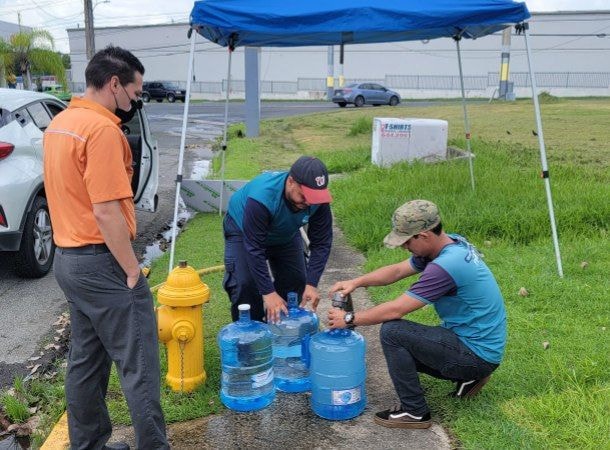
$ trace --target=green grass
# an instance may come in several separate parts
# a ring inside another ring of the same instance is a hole
[[[372,120],[369,118],[360,116],[354,123],[347,134],[349,136],[356,136],[360,134],[368,134],[372,132]]]
[[[65,402],[63,384],[63,372],[60,371],[58,376],[51,380],[41,380],[35,379],[25,382],[20,378],[15,378],[12,389],[4,393],[0,398],[0,405],[12,423],[23,423],[29,420],[32,414],[30,408],[36,409],[35,413],[39,420],[37,428],[30,438],[32,448],[40,448],[46,437],[65,409]]]
[[[392,210],[410,198],[427,198],[440,205],[446,229],[464,234],[482,250],[503,291],[508,314],[509,337],[505,359],[481,395],[469,402],[446,398],[451,388],[447,382],[424,376],[428,400],[434,412],[463,448],[610,448],[610,372],[610,325],[608,275],[610,268],[610,241],[608,235],[610,215],[610,148],[610,101],[606,99],[564,99],[541,95],[544,131],[565,276],[558,278],[551,237],[544,185],[540,177],[540,160],[531,101],[469,105],[472,127],[476,192],[471,191],[467,160],[457,160],[436,164],[400,164],[384,170],[370,165],[370,133],[358,131],[373,117],[407,116],[448,119],[450,144],[465,148],[460,104],[441,104],[428,108],[344,110],[262,123],[260,139],[233,139],[228,144],[226,178],[250,177],[267,168],[287,167],[301,154],[314,154],[326,162],[331,173],[344,173],[331,182],[334,213],[349,242],[366,256],[365,271],[406,258],[405,251],[384,249],[380,241],[389,229]],[[379,303],[397,297],[410,283],[369,289],[374,302]],[[427,308],[412,315],[416,320],[432,324],[439,322],[432,309]],[[522,286],[530,292],[526,298],[517,294]]]
[[[0,402],[2,405],[2,407],[10,421],[14,423],[22,423],[26,421],[30,416],[29,411],[29,405],[27,401],[17,396],[6,393],[0,398]]]

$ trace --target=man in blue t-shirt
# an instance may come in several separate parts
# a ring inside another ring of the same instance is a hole
[[[388,285],[418,273],[420,277],[405,293],[395,299],[366,310],[351,313],[333,307],[328,314],[330,328],[343,328],[349,325],[370,325],[382,323],[380,337],[389,372],[400,401],[395,407],[377,413],[374,419],[377,424],[393,428],[428,428],[431,424],[430,412],[419,380],[419,372],[457,383],[453,396],[464,398],[476,395],[488,380],[501,361],[506,341],[506,317],[503,298],[493,275],[475,248],[460,235],[447,234],[443,231],[437,205],[425,200],[416,200],[405,203],[395,211],[392,220],[392,230],[383,241],[390,248],[402,247],[413,254],[408,260],[384,267],[354,279],[335,283],[330,293],[338,292],[344,296],[359,287]],[[426,305],[433,305],[441,321],[440,326],[426,326],[401,318]]]
[[[232,306],[232,317],[234,321],[238,320],[238,304],[251,304],[251,318],[261,321],[265,319],[270,323],[279,321],[281,311],[288,314],[285,301],[288,292],[297,292],[302,299],[301,307],[310,302],[315,311],[320,298],[317,286],[328,259],[332,242],[332,218],[330,204],[332,200],[328,187],[328,173],[324,164],[316,157],[302,156],[294,163],[288,172],[270,172],[259,175],[232,195],[223,225],[225,240],[225,274],[223,286],[229,296]],[[310,257],[306,265],[300,228],[306,225],[309,242]]]

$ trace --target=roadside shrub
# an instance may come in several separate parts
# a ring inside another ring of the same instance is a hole
[[[4,410],[7,416],[12,423],[22,423],[28,420],[30,416],[29,411],[29,406],[23,401],[9,394],[2,395],[1,402]]]
[[[341,173],[352,172],[362,168],[370,164],[370,147],[366,146],[356,146],[358,147],[334,151],[318,152],[314,155],[324,162],[328,169],[329,173]]]
[[[544,104],[553,103],[558,103],[562,101],[563,100],[558,97],[554,96],[548,92],[547,91],[543,91],[538,95],[538,99],[540,103],[546,103]]]
[[[359,117],[352,125],[348,133],[348,136],[356,136],[360,134],[372,133],[372,119],[369,117]]]

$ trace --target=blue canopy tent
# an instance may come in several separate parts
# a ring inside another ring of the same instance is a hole
[[[237,46],[270,47],[359,44],[442,38],[455,39],[458,57],[465,131],[472,188],[475,189],[469,126],[464,89],[460,42],[461,38],[476,39],[514,25],[524,33],[527,52],[537,125],[543,176],[545,183],[553,240],[559,275],[563,275],[552,201],[540,111],[528,40],[528,25],[523,22],[531,17],[525,4],[507,0],[432,0],[426,2],[407,0],[384,1],[378,0],[311,0],[303,2],[292,2],[284,0],[203,0],[195,2],[190,17],[191,29],[189,33],[191,44],[187,83],[187,100],[190,96],[195,38],[194,30],[207,39],[229,49],[228,68],[228,82],[230,83],[232,50]],[[174,244],[188,111],[188,100],[185,105],[179,164],[170,266],[170,271],[173,266]],[[227,87],[222,153],[221,179],[224,184],[224,157],[226,145],[229,87]]]

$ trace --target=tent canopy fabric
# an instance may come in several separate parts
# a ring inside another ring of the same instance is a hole
[[[530,14],[525,4],[507,0],[430,0],[426,1],[406,0],[389,1],[385,0],[311,0],[295,2],[283,0],[201,0],[194,3],[190,18],[191,26],[207,39],[220,45],[234,47],[240,46],[271,47],[327,45],[371,43],[431,39],[445,37],[461,37],[473,39],[493,33],[513,24],[528,20]]]

